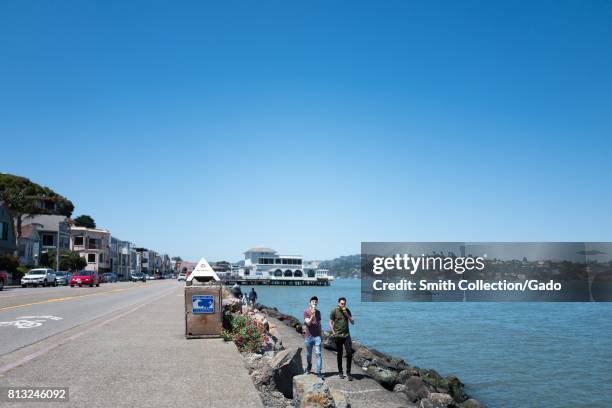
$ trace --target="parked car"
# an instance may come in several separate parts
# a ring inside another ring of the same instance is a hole
[[[47,268],[37,268],[31,270],[24,275],[21,280],[21,286],[23,287],[32,286],[36,287],[40,285],[43,286],[57,286],[56,277],[55,271],[51,269]]]
[[[186,279],[186,274],[183,272],[182,272],[178,274],[177,280],[180,281],[185,281]]]
[[[89,285],[91,288],[95,285],[99,287],[100,285],[100,279],[98,274],[96,271],[82,270],[75,273],[72,277],[70,281],[70,286],[73,287],[78,285],[80,287],[84,285]]]
[[[133,273],[130,275],[130,279],[132,282],[143,281],[141,282],[146,282],[146,276],[142,273]]]
[[[55,273],[56,277],[56,281],[57,285],[67,286],[69,283],[70,279],[72,275],[68,272],[64,271],[58,271]]]
[[[117,282],[117,276],[115,273],[109,272],[104,274],[105,280],[105,281],[110,283]]]
[[[6,271],[0,271],[0,291],[3,290],[4,286],[8,284],[8,275]]]
[[[157,278],[153,275],[150,275],[146,274],[146,279],[149,280],[154,280]]]

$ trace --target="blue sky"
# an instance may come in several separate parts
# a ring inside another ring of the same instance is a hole
[[[21,1],[0,3],[0,130],[1,148],[0,171],[25,176],[70,198],[76,205],[75,214],[89,214],[117,237],[188,259],[237,260],[248,246],[267,245],[285,253],[299,253],[312,260],[360,252],[360,241],[610,241],[612,230],[610,176],[612,117],[612,3],[605,1],[342,2],[338,1],[279,2],[75,2]]]

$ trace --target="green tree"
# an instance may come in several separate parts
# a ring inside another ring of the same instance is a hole
[[[182,258],[179,256],[175,256],[171,258],[172,260],[177,261],[182,261]]]
[[[79,227],[92,228],[96,228],[96,224],[94,220],[91,216],[87,215],[80,215],[74,219],[75,225]]]
[[[24,214],[51,214],[62,215],[70,217],[74,209],[74,205],[71,201],[48,188],[35,183],[26,178],[8,174],[0,173],[0,200],[4,201],[8,207],[16,221],[17,231],[16,238],[21,237],[21,226]]]
[[[56,266],[56,253],[54,250],[50,250],[47,254],[48,265],[44,265],[56,270],[69,271],[77,271],[83,269],[87,264],[86,260],[76,251],[62,250],[60,252],[59,270]]]
[[[4,254],[6,255],[0,255],[0,270],[6,271],[11,273],[16,271],[19,266],[19,262],[18,258],[14,256],[9,254]]]

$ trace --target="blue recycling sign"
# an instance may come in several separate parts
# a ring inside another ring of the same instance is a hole
[[[192,295],[192,312],[195,314],[209,314],[215,312],[215,307],[214,296],[210,295]]]

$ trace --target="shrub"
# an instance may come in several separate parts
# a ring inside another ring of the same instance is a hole
[[[0,270],[3,270],[11,273],[16,271],[19,266],[19,262],[18,258],[14,256],[9,254],[4,254],[6,255],[0,255]]]
[[[224,331],[224,338],[231,338],[241,352],[246,352],[257,353],[261,351],[263,340],[263,332],[252,319],[242,315],[230,315],[229,330]]]

